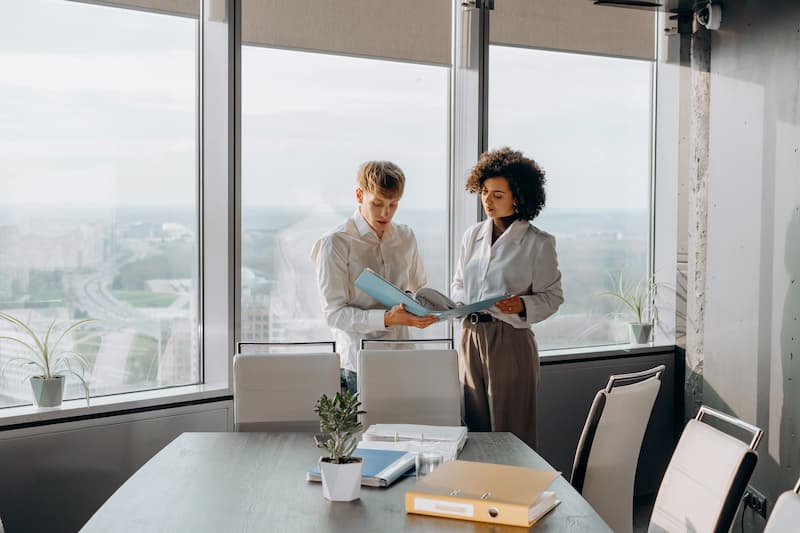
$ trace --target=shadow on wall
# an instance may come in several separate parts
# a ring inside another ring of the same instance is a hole
[[[797,103],[800,96],[800,87],[795,81],[798,75],[797,66],[800,62],[800,33],[797,26],[800,19],[800,4],[795,0],[773,0],[769,2],[746,1],[724,2],[721,33],[735,34],[737,54],[743,61],[736,70],[726,70],[720,73],[727,77],[752,82],[765,88],[765,100],[773,106],[778,120],[791,124],[800,124],[800,111]],[[763,68],[747,68],[747,64],[761,64],[768,68],[766,77]],[[715,69],[713,48],[716,43],[712,40],[712,69]],[[765,54],[770,55],[767,63],[760,57]]]
[[[784,264],[789,278],[784,301],[780,334],[780,366],[776,371],[781,380],[779,431],[770,431],[768,424],[775,419],[771,416],[757,422],[766,433],[759,447],[759,460],[751,484],[767,495],[770,505],[774,503],[780,493],[791,488],[800,474],[800,376],[800,206],[795,206],[786,233]],[[741,510],[733,525],[740,523],[743,531],[760,531],[764,526],[764,521],[749,510]],[[722,398],[706,383],[702,392],[703,403],[733,415],[738,416]],[[769,391],[758,390],[758,397],[772,398],[773,394]],[[778,435],[779,441],[776,446],[770,442],[770,435]],[[770,380],[768,375],[766,380],[759,378],[759,383],[769,386]],[[763,484],[765,480],[771,480],[768,486],[760,486],[759,481]],[[778,451],[776,456],[770,453],[771,449]],[[769,353],[760,356],[771,357]],[[769,372],[770,364],[765,369]]]
[[[777,473],[782,486],[790,487],[800,473],[800,447],[798,443],[800,439],[800,206],[795,206],[790,223],[787,229],[785,248],[786,252],[784,261],[789,280],[784,302],[780,335],[780,349],[781,375],[783,388],[780,432],[779,461],[783,468]]]

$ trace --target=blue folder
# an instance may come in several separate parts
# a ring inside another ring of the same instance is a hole
[[[384,487],[388,486],[399,478],[408,475],[415,475],[415,457],[413,453],[399,450],[367,449],[357,448],[352,456],[362,458],[362,486]],[[306,479],[309,481],[321,482],[319,467],[317,467],[307,472]]]
[[[384,306],[390,308],[398,304],[404,304],[406,311],[417,316],[433,315],[440,319],[457,318],[475,312],[484,311],[499,301],[508,298],[509,295],[499,295],[470,304],[445,310],[434,310],[424,307],[411,296],[398,288],[372,270],[367,268],[359,275],[355,282],[355,286],[368,294]]]

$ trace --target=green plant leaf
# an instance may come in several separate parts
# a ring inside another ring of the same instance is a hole
[[[39,338],[35,333],[29,326],[19,319],[8,314],[0,312],[0,319],[3,319],[17,326],[25,331],[32,339],[39,349],[40,353],[44,353],[45,349]]]
[[[82,319],[72,324],[65,329],[61,334],[54,344],[53,344],[52,348],[54,351],[64,337],[71,331],[88,323],[96,321],[94,319]]]

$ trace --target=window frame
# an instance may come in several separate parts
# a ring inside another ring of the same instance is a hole
[[[49,424],[84,417],[100,417],[123,411],[232,398],[232,363],[240,333],[241,277],[241,0],[226,2],[223,14],[217,0],[203,0],[200,19],[198,161],[199,284],[202,291],[198,310],[201,381],[198,385],[166,388],[92,398],[91,408],[82,400],[67,400],[61,408],[41,410],[30,405],[0,409],[0,430]],[[461,188],[461,180],[486,146],[487,107],[486,76],[488,45],[488,13],[483,9],[462,6],[457,2],[453,11],[448,140],[449,145],[448,208],[448,278],[452,274],[463,231],[481,218],[480,202]],[[688,73],[678,65],[662,63],[664,41],[657,36],[659,51],[654,70],[653,131],[653,158],[651,182],[651,263],[658,279],[674,285],[679,262],[682,238],[677,229],[680,161],[688,155],[679,142],[682,124],[680,102],[688,82]],[[556,360],[602,357],[604,353],[645,354],[676,343],[674,317],[665,317],[668,323],[657,332],[654,344],[640,348],[623,345],[542,351],[542,358]],[[667,17],[661,12],[657,28],[663,28]],[[455,339],[460,327],[455,322],[452,333]],[[672,306],[681,296],[672,296]]]

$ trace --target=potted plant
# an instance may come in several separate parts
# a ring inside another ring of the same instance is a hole
[[[33,392],[34,403],[40,407],[55,407],[61,405],[63,398],[64,383],[67,375],[73,375],[80,381],[83,387],[87,404],[89,404],[89,389],[84,374],[88,364],[80,353],[60,347],[67,334],[93,321],[93,319],[83,319],[59,327],[54,319],[43,336],[37,335],[29,325],[12,315],[0,312],[0,319],[13,325],[18,333],[13,336],[0,336],[0,340],[10,341],[24,349],[21,355],[11,358],[5,365],[16,364],[27,367],[31,372],[30,382]]]
[[[658,289],[662,284],[656,282],[652,274],[633,282],[626,282],[621,272],[615,281],[612,277],[613,289],[602,293],[600,295],[614,298],[623,304],[626,313],[633,318],[629,325],[629,332],[631,344],[645,344],[649,342],[654,324],[658,323],[658,308],[655,303],[655,299]]]
[[[352,456],[358,441],[358,434],[363,428],[358,416],[364,414],[357,394],[347,391],[343,393],[337,392],[334,398],[330,398],[324,393],[317,402],[314,411],[319,414],[321,431],[327,435],[318,442],[328,453],[328,457],[322,457],[319,464],[324,498],[333,501],[350,501],[359,499],[362,473],[362,465],[361,458]]]

